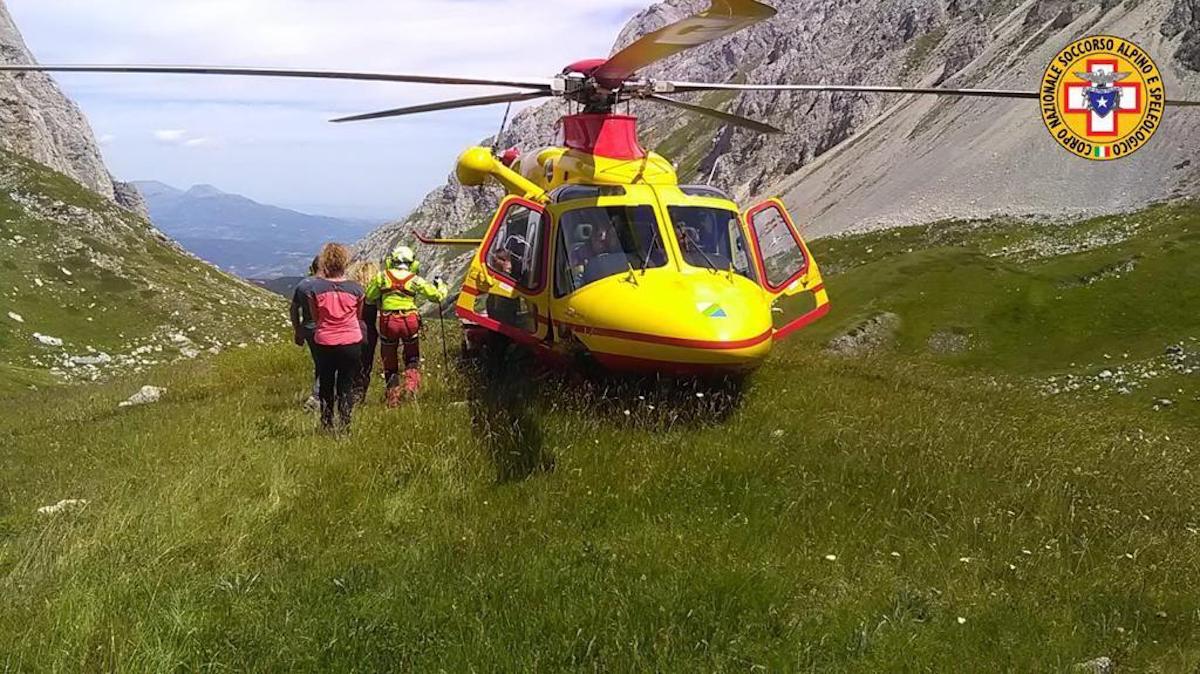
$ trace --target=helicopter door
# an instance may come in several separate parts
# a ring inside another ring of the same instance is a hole
[[[499,323],[501,332],[517,339],[533,337],[539,340],[547,336],[549,323],[545,257],[548,224],[548,217],[540,205],[522,198],[511,196],[503,200],[481,247],[482,262],[478,287],[482,292],[476,301],[476,311]]]
[[[750,209],[745,216],[761,285],[774,299],[773,311],[777,336],[784,336],[823,315],[828,308],[828,301],[818,269],[793,221],[780,199],[772,199]]]

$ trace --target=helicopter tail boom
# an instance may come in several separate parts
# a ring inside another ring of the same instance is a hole
[[[427,245],[456,246],[468,246],[473,247],[481,245],[484,239],[478,238],[451,238],[429,237],[424,236],[418,229],[414,228],[413,232],[418,241]]]

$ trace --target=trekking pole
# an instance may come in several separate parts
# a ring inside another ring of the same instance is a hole
[[[439,318],[439,327],[445,365],[448,367],[449,365],[448,351],[446,342],[443,309],[442,301],[437,302]]]

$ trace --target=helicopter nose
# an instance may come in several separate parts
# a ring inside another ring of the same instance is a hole
[[[768,297],[756,283],[737,275],[725,272],[653,270],[608,279],[583,289],[568,300],[563,318],[567,328],[577,336],[600,363],[613,370],[685,373],[714,373],[751,370],[764,360],[772,348],[774,330]]]

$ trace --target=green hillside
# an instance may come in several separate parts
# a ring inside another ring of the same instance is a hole
[[[0,150],[0,392],[67,380],[87,380],[146,369],[183,357],[252,342],[277,331],[282,315],[279,299],[220,272],[169,243],[145,221],[56,172]]]
[[[305,385],[306,355],[290,346],[254,347],[152,374],[148,382],[169,389],[158,405],[120,410],[115,406],[148,378],[24,394],[0,414],[0,661],[11,670],[456,671],[1063,671],[1095,657],[1110,657],[1121,671],[1194,671],[1200,664],[1200,518],[1193,471],[1200,469],[1195,338],[1200,338],[1200,208],[1186,203],[1064,227],[1025,223],[958,223],[818,241],[835,311],[785,346],[742,389],[594,384],[550,376],[493,378],[443,362],[435,323],[427,333],[429,389],[420,403],[389,415],[373,399],[348,441],[321,437],[297,406]],[[87,499],[87,505],[48,516],[36,511],[64,499]]]

